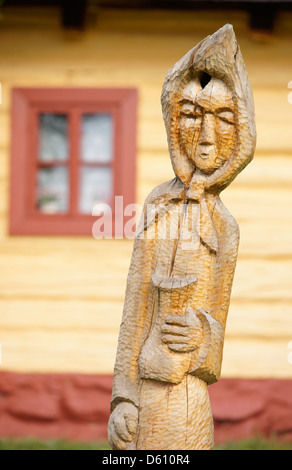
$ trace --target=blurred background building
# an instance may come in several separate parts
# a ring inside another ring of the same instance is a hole
[[[123,237],[122,207],[116,207],[116,239],[95,240],[92,235],[92,227],[97,218],[90,215],[96,202],[113,204],[115,195],[124,196],[124,203],[142,203],[154,186],[173,178],[160,104],[161,88],[168,69],[198,42],[227,23],[233,24],[243,54],[255,97],[258,143],[254,161],[222,195],[223,201],[241,226],[241,243],[226,334],[222,379],[210,389],[218,442],[250,437],[255,434],[274,435],[292,442],[292,96],[292,19],[291,2],[248,1],[244,2],[119,0],[113,1],[1,1],[0,34],[0,80],[2,87],[2,103],[0,107],[0,338],[2,357],[0,368],[0,438],[29,436],[83,440],[105,440],[111,390],[112,376],[126,283],[133,242]]]

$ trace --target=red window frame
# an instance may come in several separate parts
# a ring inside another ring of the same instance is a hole
[[[80,147],[80,122],[79,117],[81,113],[102,112],[111,114],[114,126],[113,160],[112,164],[113,174],[113,203],[115,196],[123,196],[123,207],[135,203],[136,152],[137,90],[132,88],[15,88],[12,92],[12,123],[11,166],[10,223],[10,235],[91,235],[93,223],[97,219],[91,215],[84,215],[77,212],[78,183],[79,179],[78,174]],[[70,211],[65,214],[43,214],[37,211],[35,200],[36,194],[36,173],[39,163],[37,159],[38,147],[38,114],[47,112],[69,114],[70,180]],[[114,222],[121,214],[115,214],[114,203],[112,209],[113,217],[112,224],[115,231]]]

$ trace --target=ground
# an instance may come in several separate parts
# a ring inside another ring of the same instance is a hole
[[[0,440],[0,450],[109,450],[110,448],[107,443],[77,443],[62,441],[49,441],[45,442],[32,439],[28,439],[24,440]],[[281,443],[274,440],[253,439],[253,440],[244,441],[231,443],[215,447],[215,450],[292,450],[292,443]]]

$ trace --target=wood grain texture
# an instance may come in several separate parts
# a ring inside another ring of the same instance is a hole
[[[207,387],[219,380],[221,372],[224,337],[239,243],[239,227],[218,196],[252,160],[255,148],[256,135],[253,97],[241,53],[231,25],[226,25],[213,35],[206,38],[174,65],[167,75],[163,86],[161,101],[171,160],[176,178],[155,188],[146,200],[137,233],[127,284],[126,296],[115,365],[111,412],[108,428],[110,443],[113,449],[164,450],[209,450],[213,448],[213,423]]]

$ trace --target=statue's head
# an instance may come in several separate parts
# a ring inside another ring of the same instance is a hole
[[[253,95],[239,47],[232,26],[226,26],[207,38],[199,44],[174,65],[167,75],[162,92],[162,105],[172,163],[177,176],[187,187],[195,174],[206,175],[206,188],[216,191],[223,190],[252,159],[255,147],[256,138]]]
[[[205,174],[210,174],[220,167],[233,156],[236,145],[236,131],[235,110],[233,96],[231,91],[223,81],[212,77],[206,74],[200,79],[192,79],[181,91],[181,96],[179,99],[179,123],[178,127],[181,145],[185,154],[194,165],[196,169]]]

